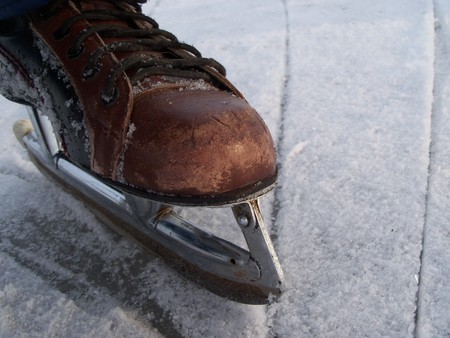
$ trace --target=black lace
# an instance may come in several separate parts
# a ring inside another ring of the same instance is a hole
[[[98,9],[90,11],[81,11],[79,2],[74,2],[80,9],[80,14],[69,19],[54,33],[55,38],[62,39],[69,34],[71,27],[80,20],[94,20],[96,24],[81,32],[75,39],[67,56],[74,58],[84,52],[84,41],[95,32],[102,38],[121,38],[121,41],[110,43],[92,53],[83,73],[85,79],[92,77],[101,69],[101,59],[107,54],[117,52],[127,52],[131,54],[121,60],[111,71],[110,75],[105,84],[102,94],[103,101],[107,104],[114,102],[118,96],[116,82],[123,72],[131,73],[130,80],[133,85],[145,78],[152,75],[162,75],[193,79],[204,79],[211,82],[219,81],[214,75],[215,71],[225,77],[225,68],[219,63],[213,59],[203,58],[200,52],[192,46],[181,42],[171,33],[160,29],[156,21],[144,15],[141,10],[141,5],[146,0],[105,0],[115,6],[115,10]],[[133,24],[126,27],[97,23],[103,21],[145,22],[150,24],[152,28],[131,28]],[[43,14],[46,18],[56,14],[60,3],[67,0],[59,0],[52,3]],[[153,58],[143,52],[147,51],[164,53],[164,58]]]

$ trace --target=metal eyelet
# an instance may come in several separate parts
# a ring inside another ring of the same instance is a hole
[[[61,40],[65,38],[70,33],[70,29],[69,28],[65,28],[61,27],[54,31],[53,36],[56,40]]]
[[[97,64],[93,66],[91,65],[89,65],[85,67],[82,74],[83,78],[83,80],[88,80],[92,78],[98,73],[100,72],[101,68],[101,64]]]
[[[106,106],[109,106],[115,103],[118,99],[120,94],[118,89],[115,85],[110,91],[102,91],[101,95],[101,99],[102,103]]]
[[[75,47],[70,48],[68,52],[67,51],[67,55],[69,59],[73,59],[79,57],[84,51],[84,45],[81,45],[77,47],[79,48],[73,48]]]

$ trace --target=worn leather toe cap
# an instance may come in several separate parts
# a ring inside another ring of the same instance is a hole
[[[267,127],[254,109],[244,100],[224,91],[163,90],[136,96],[135,98],[129,133],[121,167],[122,178],[127,184],[151,191],[178,196],[186,195],[196,196],[221,195],[253,185],[276,176],[276,158],[274,144]]]

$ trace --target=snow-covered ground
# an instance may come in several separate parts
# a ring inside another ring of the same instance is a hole
[[[103,227],[82,204],[43,178],[30,162],[11,132],[12,122],[27,115],[23,109],[1,98],[0,131],[0,337],[249,337],[377,337],[450,337],[450,46],[450,4],[448,0],[220,0],[157,0],[145,5],[145,11],[182,40],[193,44],[207,56],[215,58],[227,67],[229,77],[263,116],[277,141],[281,169],[278,189],[264,200],[263,206],[286,277],[285,293],[277,302],[267,306],[248,306],[224,300],[182,279],[154,256]],[[224,210],[213,217],[212,226],[223,231],[222,222],[232,217]],[[187,210],[191,217],[212,219],[205,211]]]

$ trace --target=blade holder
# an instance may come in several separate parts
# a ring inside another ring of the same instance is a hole
[[[248,246],[251,257],[260,268],[261,275],[259,281],[263,285],[267,285],[274,289],[279,289],[284,279],[283,273],[268,232],[264,223],[258,200],[251,200],[234,206],[233,205],[232,210],[236,221],[240,227]]]

